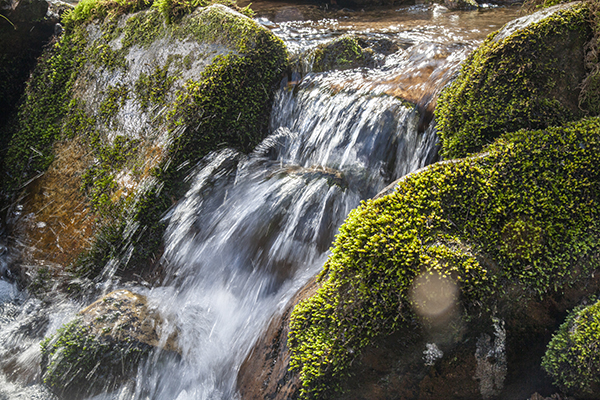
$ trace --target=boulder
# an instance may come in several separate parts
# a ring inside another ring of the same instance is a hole
[[[268,30],[234,9],[218,4],[196,8],[189,2],[157,2],[153,5],[137,2],[83,2],[63,17],[64,31],[59,41],[45,52],[30,81],[12,131],[4,165],[3,192],[12,198],[19,195],[22,200],[15,211],[12,227],[22,244],[22,266],[44,265],[47,278],[65,282],[74,277],[96,279],[111,259],[110,275],[117,269],[132,278],[134,273],[148,279],[156,277],[155,261],[160,254],[164,227],[163,214],[187,189],[185,177],[203,156],[224,146],[248,152],[266,135],[273,96],[286,66],[287,56],[284,44]],[[41,294],[48,279],[36,279],[40,269],[23,267],[19,273],[25,285],[38,280]]]
[[[542,365],[557,385],[566,393],[570,393],[581,399],[596,399],[600,390],[600,377],[597,373],[600,369],[600,301],[591,305],[579,307],[572,311],[565,321],[554,335],[542,360]]]
[[[435,111],[438,129],[442,139],[442,153],[445,158],[461,157],[480,150],[503,133],[523,129],[539,129],[560,124],[580,118],[584,113],[579,107],[580,87],[586,76],[585,59],[585,45],[591,38],[591,29],[588,19],[589,10],[584,3],[570,3],[552,7],[509,23],[500,31],[492,35],[477,49],[466,60],[457,78],[441,94]]]
[[[343,36],[325,44],[319,45],[313,52],[313,65],[312,70],[315,72],[321,72],[331,70],[343,70],[372,65],[374,61],[373,58],[373,50],[366,47],[364,42],[360,43],[358,37],[348,36]]]
[[[90,395],[107,387],[110,388],[127,379],[136,372],[137,366],[153,349],[162,349],[172,356],[179,352],[176,342],[176,331],[166,332],[167,328],[158,313],[149,307],[145,297],[126,290],[119,290],[108,294],[82,310],[75,319],[58,330],[56,334],[46,339],[42,344],[42,380],[56,394],[70,398],[77,398]]]
[[[259,359],[248,363],[289,363],[289,367],[269,367],[270,375],[256,379],[268,395],[253,395],[246,398],[349,398],[385,399],[494,398],[525,398],[538,391],[547,393],[554,389],[540,367],[546,343],[568,309],[600,289],[598,248],[600,204],[597,197],[600,175],[597,167],[600,142],[600,118],[591,118],[559,127],[505,134],[481,156],[437,164],[402,180],[393,193],[370,201],[353,211],[341,229],[323,271],[318,275],[316,293],[293,302],[297,303],[289,317],[285,316],[278,328],[268,328],[278,339],[261,339],[251,356]],[[296,392],[271,397],[270,382],[283,382],[286,388],[296,388]],[[287,350],[276,344],[282,342],[287,328]],[[240,387],[252,379],[240,376]]]

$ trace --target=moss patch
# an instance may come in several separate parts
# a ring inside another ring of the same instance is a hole
[[[559,125],[582,116],[579,107],[579,86],[585,76],[584,61],[584,46],[591,37],[591,30],[588,20],[588,6],[581,4],[554,13],[549,17],[516,32],[506,38],[498,40],[498,33],[492,35],[468,58],[456,80],[440,94],[435,113],[442,141],[442,152],[445,158],[461,157],[481,149],[503,133],[524,129],[540,129],[548,126]]]
[[[555,384],[567,392],[571,392],[583,398],[596,398],[600,385],[600,377],[598,373],[600,369],[600,301],[590,306],[580,308],[573,311],[552,338],[542,362],[543,367],[553,379]]]
[[[456,282],[461,292],[457,300],[467,321],[496,314],[501,318],[508,309],[520,307],[527,299],[544,297],[581,281],[598,267],[599,236],[600,144],[600,119],[587,119],[564,127],[533,131],[521,131],[505,135],[489,148],[489,154],[452,163],[438,164],[421,173],[408,177],[393,194],[365,203],[351,213],[335,241],[332,254],[318,278],[321,286],[316,295],[302,302],[294,309],[290,325],[291,367],[300,373],[302,398],[327,398],[342,385],[349,366],[364,347],[375,343],[378,337],[389,334],[414,321],[415,316],[409,295],[414,279],[421,274],[437,274]]]
[[[78,70],[84,62],[82,51],[85,41],[80,31],[64,36],[53,48],[43,56],[33,73],[33,77],[29,82],[17,117],[17,121],[11,128],[10,141],[4,163],[3,187],[5,194],[19,189],[29,180],[47,169],[54,157],[52,153],[52,145],[60,137],[64,114],[68,112],[74,83],[76,79]]]

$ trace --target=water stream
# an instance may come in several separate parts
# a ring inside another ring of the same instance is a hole
[[[422,115],[467,54],[486,35],[517,15],[515,10],[501,8],[475,12],[449,12],[439,6],[413,6],[387,12],[387,17],[366,13],[330,19],[275,22],[268,19],[268,12],[258,19],[282,38],[300,61],[290,82],[284,80],[276,96],[268,136],[249,156],[227,149],[208,155],[189,177],[190,191],[165,217],[168,222],[163,260],[166,276],[160,287],[128,286],[131,290],[145,295],[169,322],[170,330],[177,330],[182,359],[159,358],[157,353],[141,366],[136,377],[115,392],[98,395],[93,399],[236,399],[235,382],[239,366],[268,321],[323,264],[336,231],[350,211],[364,199],[370,198],[398,177],[434,161],[437,152],[434,124],[423,125]],[[39,341],[72,317],[82,305],[66,299],[45,303],[28,296],[6,280],[0,280],[0,399],[47,399],[53,397],[39,382]],[[316,74],[310,71],[310,48],[343,34],[358,34],[377,44],[385,40],[393,50],[378,52],[376,67]],[[420,104],[417,108],[404,100]]]

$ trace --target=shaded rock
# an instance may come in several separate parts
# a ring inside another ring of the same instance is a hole
[[[124,3],[115,10],[112,2],[98,2],[90,5],[82,4],[63,19],[65,30],[59,41],[45,52],[31,79],[16,121],[10,132],[11,139],[4,164],[3,189],[5,194],[23,199],[15,210],[12,227],[22,246],[22,265],[45,265],[45,275],[37,268],[21,268],[23,283],[40,282],[38,293],[45,292],[44,282],[63,281],[59,288],[67,288],[71,277],[96,279],[112,258],[111,266],[129,277],[140,276],[145,280],[157,279],[160,270],[155,262],[160,254],[164,223],[161,216],[186,190],[188,184],[184,178],[199,160],[211,151],[226,145],[244,152],[250,151],[266,135],[273,96],[287,62],[287,54],[282,41],[247,16],[220,4],[194,9],[189,3],[173,5],[174,9],[153,7],[140,10],[138,2]]]
[[[572,398],[559,395],[561,394],[556,393],[546,397],[536,392],[527,400],[575,400]]]
[[[474,0],[444,0],[443,4],[450,10],[469,10],[476,9],[480,7],[478,3]]]
[[[176,336],[175,331],[165,332],[166,328],[162,319],[155,311],[149,308],[145,297],[125,290],[120,290],[108,294],[81,311],[76,319],[60,328],[57,333],[42,343],[42,376],[44,383],[59,395],[71,397],[81,397],[93,394],[97,391],[112,387],[128,379],[136,370],[138,365],[153,349],[160,348],[170,352],[172,357],[179,351],[175,340]]]
[[[600,390],[600,377],[598,373],[600,369],[600,301],[585,307],[581,306],[572,311],[565,321],[554,335],[543,358],[542,365],[555,382],[564,392],[572,394],[581,399],[596,399]]]
[[[11,12],[9,17],[14,23],[29,22],[29,23],[42,21],[41,20],[45,17],[49,7],[49,4],[44,0],[19,0],[14,7],[13,11]]]
[[[571,3],[550,8],[507,24],[503,29],[489,37],[465,62],[457,78],[440,96],[435,113],[439,131],[442,138],[442,153],[446,158],[463,157],[469,153],[477,151],[503,133],[524,129],[537,129],[560,124],[580,118],[583,114],[579,107],[580,84],[586,76],[584,60],[586,43],[591,37],[587,5]]]

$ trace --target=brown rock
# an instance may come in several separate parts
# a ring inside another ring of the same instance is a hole
[[[267,329],[258,341],[243,363],[238,374],[238,390],[244,400],[273,399],[292,400],[297,398],[300,386],[299,378],[296,373],[289,371],[290,353],[287,344],[290,316],[293,309],[300,301],[313,295],[318,288],[315,277],[302,287],[289,302],[282,313],[273,317]]]

